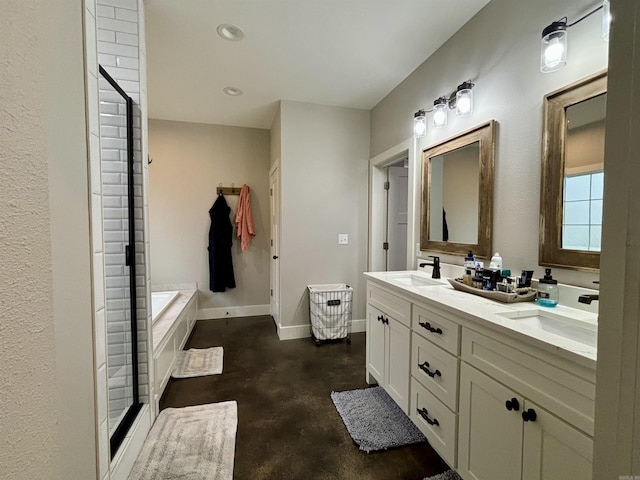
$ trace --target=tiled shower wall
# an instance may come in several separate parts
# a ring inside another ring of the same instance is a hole
[[[98,61],[133,99],[136,107],[137,121],[135,135],[135,162],[137,207],[136,214],[136,254],[138,312],[140,383],[141,400],[151,409],[150,420],[155,419],[154,404],[147,404],[153,394],[151,353],[150,314],[146,308],[150,300],[150,273],[148,227],[148,176],[147,163],[142,160],[147,158],[146,51],[144,32],[144,9],[143,0],[85,0],[85,39],[86,81],[89,151],[91,179],[91,212],[93,263],[94,322],[98,437],[97,441],[98,461],[98,476],[100,480],[125,478],[128,473],[118,455],[110,462],[108,418],[108,385],[106,349],[107,325],[105,314],[105,262],[106,250],[104,240],[108,240],[109,234],[103,236],[103,194],[101,169],[98,88]],[[109,208],[110,201],[107,188],[104,193],[104,207]],[[121,451],[130,451],[124,443]]]
[[[144,202],[142,174],[143,170],[140,99],[140,70],[139,51],[140,37],[138,29],[138,0],[97,0],[97,40],[98,62],[118,83],[123,90],[133,99],[134,200],[135,206],[136,292],[137,290],[138,324],[139,378],[141,401],[147,404],[149,397],[147,359],[147,313],[145,253],[143,209]],[[108,205],[119,200],[121,192],[116,184],[112,190],[105,179],[103,155],[103,195],[106,293],[107,312],[117,311],[125,301],[126,291],[121,287],[122,273],[118,267],[122,265],[120,243],[117,238],[122,229],[120,225],[108,223],[110,211],[117,215],[116,209],[111,210]],[[110,338],[116,342],[120,340],[119,334],[124,330],[123,324],[126,320],[123,315],[116,315],[112,318],[107,314],[107,345]],[[109,379],[115,378],[111,375],[126,375],[119,358],[114,358],[116,365],[109,364]],[[110,396],[110,401],[120,402],[119,395]],[[101,150],[105,153],[104,141],[101,141]],[[114,408],[119,408],[116,402]]]

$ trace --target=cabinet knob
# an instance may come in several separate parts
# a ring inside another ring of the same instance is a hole
[[[418,365],[418,367],[422,370],[429,376],[433,378],[436,376],[441,376],[441,372],[438,370],[432,371],[429,369],[430,365],[427,361],[423,362],[423,363]]]
[[[534,409],[530,408],[525,411],[522,412],[522,417],[525,422],[531,421],[532,422],[536,421],[537,417],[537,415]]]
[[[388,325],[389,323],[389,319],[385,317],[385,318],[382,319],[383,323]]]
[[[430,425],[440,426],[438,420],[434,418],[432,420],[429,416],[428,412],[425,407],[421,409],[417,409],[418,414]]]
[[[506,401],[506,409],[509,411],[519,411],[520,407],[519,402],[517,398],[513,398],[511,399]]]
[[[441,328],[433,328],[429,322],[419,322],[419,325],[431,332],[434,333],[438,334],[442,334],[443,332]]]
[[[383,316],[381,315],[380,314],[377,318],[378,321],[382,321],[383,320]]]

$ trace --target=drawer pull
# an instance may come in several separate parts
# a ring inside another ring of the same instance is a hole
[[[534,409],[531,408],[527,410],[522,412],[522,417],[525,422],[531,421],[532,422],[536,421],[537,417],[537,415]]]
[[[420,326],[421,326],[429,331],[433,333],[442,334],[443,332],[441,328],[433,328],[429,322],[418,322]]]
[[[507,400],[506,403],[506,409],[509,411],[519,411],[520,406],[517,398],[512,398],[511,400]]]
[[[428,414],[428,411],[424,408],[420,409],[417,409],[417,411],[424,420],[430,425],[440,426],[439,425],[439,423],[437,419],[431,419]]]
[[[441,376],[441,372],[440,371],[436,369],[436,370],[432,372],[429,368],[430,364],[426,361],[422,364],[419,364],[418,367],[422,370],[429,376],[433,378],[436,376]]]

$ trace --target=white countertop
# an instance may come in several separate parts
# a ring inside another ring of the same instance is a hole
[[[391,290],[411,297],[426,304],[430,304],[463,317],[469,322],[478,324],[518,338],[535,346],[549,351],[587,367],[595,369],[597,356],[597,347],[586,343],[555,334],[531,323],[517,318],[507,318],[501,314],[514,316],[527,310],[538,309],[544,314],[550,316],[561,315],[597,331],[597,314],[561,305],[552,308],[540,307],[536,302],[502,303],[468,293],[456,290],[444,279],[440,280],[441,286],[419,286],[401,285],[392,281],[396,278],[411,275],[429,280],[431,276],[420,271],[397,272],[364,272],[366,278],[379,282]]]

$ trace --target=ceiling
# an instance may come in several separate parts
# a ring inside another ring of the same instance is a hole
[[[261,128],[270,128],[280,99],[370,110],[483,7],[490,0],[145,0],[149,118]],[[218,35],[216,29],[219,24],[233,24],[242,28],[246,34],[242,41],[226,41]],[[243,90],[244,95],[233,97],[225,94],[222,89],[228,85]]]

